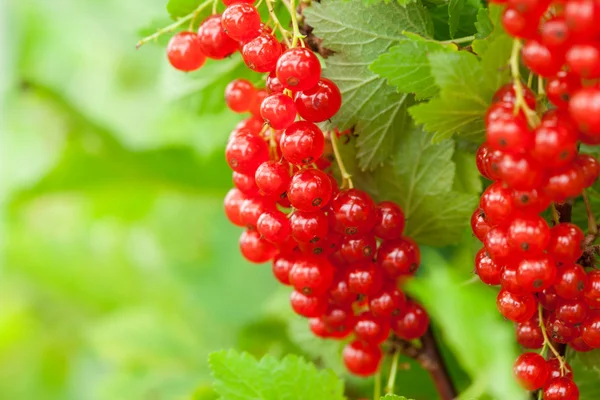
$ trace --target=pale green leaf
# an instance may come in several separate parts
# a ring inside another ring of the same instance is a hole
[[[472,153],[461,150],[456,150],[453,155],[452,159],[456,167],[456,171],[453,186],[453,190],[466,193],[472,193],[476,194],[481,193],[483,188],[482,185],[481,177],[476,165],[475,158]]]
[[[491,34],[494,28],[494,24],[491,19],[489,14],[489,10],[483,8],[478,11],[477,18],[477,22],[475,22],[475,26],[477,30],[476,36],[475,34],[476,39],[484,39]]]
[[[450,52],[458,50],[455,44],[450,44],[445,45],[439,42],[425,39],[419,36],[407,34],[407,39],[401,41],[398,45],[391,48],[389,52],[381,55],[371,64],[370,69],[382,77],[386,78],[389,85],[396,86],[398,92],[407,93],[414,93],[417,99],[421,99],[433,96],[438,93],[439,89],[435,83],[431,70],[428,55],[434,52]]]
[[[510,80],[510,76],[509,59],[512,51],[513,39],[507,35],[503,34],[495,37],[489,40],[487,50],[482,56],[481,61],[483,73],[483,81],[486,87],[489,91],[494,92],[501,86]]]
[[[403,7],[396,3],[386,4],[379,3],[368,7],[361,3],[329,0],[314,4],[305,13],[308,24],[314,28],[314,34],[323,39],[323,45],[337,53],[326,60],[327,67],[323,73],[338,84],[342,93],[343,101],[342,107],[330,125],[345,129],[354,126],[356,135],[369,135],[357,142],[360,169],[374,170],[392,154],[397,145],[396,136],[401,136],[406,129],[406,109],[408,97],[387,86],[384,79],[379,77],[369,70],[369,65],[381,54],[386,52],[394,45],[404,39],[403,32],[408,31],[427,37],[432,34],[432,24],[425,8],[419,4],[413,4]]]
[[[167,4],[167,10],[173,19],[177,19],[187,15],[194,11],[202,2],[202,0],[169,0]]]
[[[407,398],[403,396],[399,396],[394,394],[388,394],[383,397],[381,397],[381,400],[413,400],[411,399],[407,399]]]
[[[505,34],[501,21],[501,18],[504,8],[503,6],[496,4],[489,4],[488,9],[479,9],[477,16],[477,22],[475,22],[475,27],[477,28],[476,39],[472,43],[473,52],[481,56],[488,50],[489,43],[498,36]]]
[[[215,380],[214,389],[223,399],[230,400],[294,400],[317,399],[343,400],[343,382],[330,370],[317,370],[315,366],[299,357],[290,354],[280,361],[268,355],[258,361],[247,353],[241,353],[231,350],[212,353],[209,357],[209,364]]]
[[[600,398],[600,386],[598,383],[600,379],[600,350],[596,350],[581,353],[570,350],[567,353],[567,359],[573,370],[574,379],[577,384],[580,391],[580,400],[595,400]]]

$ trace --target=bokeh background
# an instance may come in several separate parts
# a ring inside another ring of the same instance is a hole
[[[164,0],[0,0],[0,203],[2,207],[0,285],[0,400],[128,400],[215,399],[206,359],[211,351],[233,347],[256,355],[297,353],[333,370],[346,380],[347,393],[352,400],[371,392],[372,381],[347,377],[341,364],[338,345],[310,337],[305,321],[292,317],[287,298],[289,290],[275,283],[268,265],[249,265],[239,254],[236,242],[241,230],[230,225],[222,212],[222,199],[231,185],[231,175],[223,156],[227,136],[241,117],[225,109],[222,90],[231,79],[242,76],[258,82],[258,75],[249,75],[238,55],[218,63],[209,62],[199,71],[187,75],[171,69],[163,53],[167,37],[136,50],[135,43],[144,35],[170,23]],[[477,397],[489,387],[514,389],[509,367],[516,353],[511,327],[494,312],[494,291],[479,285],[471,285],[473,248],[469,245],[441,252],[447,259],[435,261],[414,291],[425,301],[445,340],[443,350],[457,385],[464,390],[471,382]],[[422,400],[437,399],[427,374],[410,360],[402,359],[397,393]]]

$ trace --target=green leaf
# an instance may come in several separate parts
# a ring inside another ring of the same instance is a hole
[[[374,173],[380,190],[379,198],[383,200],[393,200],[401,205],[407,216],[406,233],[420,243],[437,246],[441,246],[455,242],[460,239],[460,233],[467,227],[469,218],[477,202],[477,195],[452,191],[456,165],[452,161],[454,150],[454,141],[447,140],[432,145],[432,135],[423,133],[419,128],[412,128],[409,133],[401,137],[399,149],[388,164]]]
[[[439,89],[436,85],[432,74],[428,58],[428,54],[435,52],[452,52],[457,50],[456,45],[452,44],[445,45],[439,42],[425,39],[419,36],[406,33],[407,39],[401,41],[398,45],[391,48],[389,52],[381,55],[371,64],[370,69],[380,76],[386,78],[389,85],[396,86],[398,92],[407,93],[415,93],[416,99],[421,99],[433,96],[438,93]]]
[[[452,158],[456,168],[455,178],[453,184],[453,190],[460,192],[478,194],[483,190],[483,188],[480,174],[477,168],[475,160],[472,153],[460,150],[456,150]]]
[[[495,291],[480,284],[465,284],[473,274],[458,273],[458,266],[451,265],[432,249],[422,248],[422,263],[424,267],[418,279],[412,280],[407,287],[408,291],[422,302],[439,328],[444,341],[450,348],[460,363],[473,379],[472,386],[461,394],[461,398],[470,399],[484,398],[485,393],[493,398],[521,400],[525,398],[525,392],[517,386],[512,375],[512,365],[517,354],[512,323],[503,320],[495,308]]]
[[[510,80],[510,76],[509,59],[511,54],[513,43],[513,39],[506,34],[496,36],[488,41],[487,50],[482,56],[481,62],[483,71],[483,81],[486,87],[489,91],[494,92],[501,86]]]
[[[323,39],[323,45],[337,53],[327,59],[324,75],[335,81],[340,88],[343,98],[342,107],[330,125],[344,130],[355,125],[355,134],[368,136],[357,140],[359,165],[361,169],[374,170],[391,155],[397,146],[396,136],[400,136],[407,128],[405,111],[409,97],[387,86],[384,79],[379,77],[369,70],[369,65],[380,55],[405,38],[402,33],[408,31],[428,37],[433,33],[432,24],[425,8],[418,4],[411,4],[403,7],[395,3],[387,5],[379,3],[368,7],[361,3],[330,0],[326,0],[321,3],[315,3],[304,12],[308,23],[314,28],[314,34]]]
[[[488,50],[489,43],[498,36],[506,34],[501,23],[501,18],[503,11],[503,7],[495,4],[490,4],[488,9],[479,9],[477,16],[477,20],[474,24],[477,29],[476,40],[473,41],[472,46],[474,52],[481,56]]]
[[[215,378],[214,389],[223,399],[232,400],[289,400],[320,399],[343,400],[343,382],[338,379],[332,371],[328,370],[318,371],[315,366],[296,356],[290,354],[280,361],[271,356],[266,356],[258,361],[246,353],[241,353],[232,350],[212,353],[209,357],[209,364]]]
[[[381,397],[381,400],[413,400],[411,399],[407,399],[407,398],[403,396],[399,396],[394,394],[388,394],[383,397]]]
[[[466,0],[449,0],[448,9],[449,21],[449,25],[450,37],[454,38],[458,28],[462,11],[466,3]]]
[[[567,359],[573,370],[574,377],[580,391],[580,400],[595,400],[600,398],[600,386],[598,382],[600,378],[600,350],[595,350],[588,352],[581,353],[573,351],[570,348],[567,353]]]
[[[482,65],[474,54],[466,52],[442,53],[438,52],[429,55],[431,70],[437,84],[440,88],[440,96],[426,103],[419,104],[410,108],[409,112],[418,124],[423,124],[426,131],[435,133],[433,140],[438,141],[449,138],[454,134],[461,134],[465,136],[481,135],[485,132],[483,117],[489,105],[493,92],[486,87],[484,78]]]
[[[169,0],[167,4],[167,10],[173,19],[177,19],[187,15],[194,11],[202,2],[204,0]]]
[[[489,14],[489,10],[483,8],[478,11],[477,16],[477,22],[475,22],[475,26],[477,30],[475,37],[478,39],[484,39],[491,34],[494,28],[494,24],[491,19]]]

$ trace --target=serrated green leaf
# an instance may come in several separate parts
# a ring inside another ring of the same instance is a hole
[[[411,35],[407,34],[407,39],[401,41],[398,45],[391,48],[389,52],[381,55],[371,64],[370,69],[380,76],[386,78],[389,85],[396,86],[398,92],[407,93],[415,93],[416,99],[421,99],[433,96],[438,93],[439,89],[434,80],[429,63],[428,54],[435,52],[450,52],[458,50],[455,44],[443,44],[439,42],[426,39],[416,35]]]
[[[477,22],[475,22],[475,26],[477,30],[476,36],[475,34],[476,39],[484,39],[492,33],[494,26],[489,14],[489,10],[483,8],[478,11],[477,18]]]
[[[397,144],[395,136],[401,136],[406,128],[406,119],[405,110],[408,97],[387,86],[384,79],[374,74],[368,67],[379,55],[404,39],[403,32],[407,31],[430,37],[432,30],[432,24],[425,8],[419,4],[411,4],[403,7],[395,3],[387,5],[379,3],[368,7],[360,3],[329,0],[314,4],[304,12],[307,21],[314,29],[314,34],[323,39],[323,45],[337,53],[328,59],[324,75],[336,82],[340,88],[343,98],[342,107],[330,125],[345,129],[354,126],[356,135],[370,135],[357,142],[360,169],[375,169],[392,154]]]
[[[214,389],[223,399],[232,400],[293,400],[320,399],[343,400],[343,382],[339,380],[331,370],[317,370],[315,366],[299,357],[290,354],[281,360],[277,360],[271,356],[265,356],[259,362],[248,354],[231,350],[212,353],[209,357],[209,364],[215,378]]]
[[[452,160],[456,167],[456,171],[453,186],[453,190],[460,192],[477,194],[481,192],[483,189],[481,177],[476,165],[475,158],[472,153],[460,150],[456,150],[453,155]]]
[[[448,7],[449,22],[449,26],[450,36],[454,38],[459,26],[461,14],[464,7],[466,3],[466,0],[449,0]]]
[[[472,47],[475,53],[481,56],[488,50],[489,43],[498,36],[505,34],[501,21],[501,17],[503,12],[503,7],[496,4],[489,4],[488,9],[479,9],[477,16],[477,20],[474,25],[477,29],[476,38],[472,43]]]
[[[483,134],[485,130],[482,118],[488,108],[493,92],[486,88],[481,64],[475,55],[467,52],[455,52],[453,53],[434,53],[429,56],[431,70],[437,84],[440,88],[440,97],[433,99],[427,103],[419,104],[410,108],[409,112],[418,124],[423,124],[425,129],[429,132],[435,133],[433,140],[438,141],[449,138],[454,134],[461,134],[465,136],[473,136]]]
[[[407,216],[406,233],[420,243],[437,246],[441,246],[455,242],[460,239],[460,233],[468,224],[469,217],[477,203],[476,195],[451,191],[456,170],[452,158],[454,150],[454,141],[446,140],[437,144],[432,144],[432,135],[423,133],[420,129],[414,128],[401,138],[399,149],[387,165],[376,171],[375,176],[380,190],[379,198],[383,200],[392,200],[401,205]]]
[[[507,35],[503,34],[494,37],[488,41],[488,46],[487,50],[483,55],[481,61],[483,72],[483,81],[486,87],[489,91],[494,92],[501,86],[510,80],[510,69],[508,64],[512,49],[513,43],[513,39]]]
[[[470,399],[488,398],[507,399],[521,400],[525,398],[525,392],[518,387],[512,375],[512,365],[517,354],[515,346],[513,328],[511,323],[502,319],[495,309],[495,292],[481,284],[465,284],[473,274],[458,273],[459,266],[449,265],[434,249],[422,248],[422,263],[424,267],[418,279],[410,281],[406,289],[423,303],[434,321],[440,329],[443,340],[451,349],[460,363],[474,380],[472,386],[461,394],[461,398]]]

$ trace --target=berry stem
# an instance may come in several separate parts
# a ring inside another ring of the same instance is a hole
[[[219,0],[213,0],[212,13],[213,14],[217,14],[217,8]]]
[[[381,372],[379,371],[375,374],[374,379],[374,397],[373,395],[374,400],[379,400],[381,397]]]
[[[546,330],[544,323],[543,312],[542,304],[538,304],[538,312],[539,322],[544,341],[544,344],[542,348],[542,352],[547,348],[551,349],[550,350],[559,361],[560,365],[561,375],[564,375],[565,369],[565,361],[563,357],[556,349],[553,345],[548,336]]]
[[[439,43],[446,44],[458,44],[470,42],[476,39],[474,35],[470,35],[472,36],[468,36],[460,38],[450,40],[442,41]]]
[[[212,4],[213,4],[213,0],[208,0],[203,3],[199,5],[196,9],[189,14],[179,19],[173,23],[156,31],[155,33],[140,40],[136,45],[136,49],[138,49],[145,44],[160,37],[162,34],[173,32],[182,25],[189,21],[193,22],[202,11]]]
[[[588,221],[588,235],[594,235],[594,239],[598,234],[598,227],[589,199],[585,190],[584,190],[582,194],[586,209]]]
[[[344,164],[338,148],[338,139],[336,133],[331,130],[329,133],[335,158],[342,177],[342,187],[346,187],[353,188],[354,186],[352,181],[351,176],[347,171]]]
[[[290,0],[290,10],[291,20],[293,32],[293,37],[291,47],[296,47],[298,42],[298,40],[302,40],[305,36],[300,33],[297,17],[296,7],[295,0]]]
[[[274,24],[274,27],[279,30],[282,35],[283,39],[288,47],[292,46],[291,45],[289,38],[290,32],[284,28],[283,27],[280,22],[274,10],[273,0],[265,0],[265,2],[267,6],[268,12]]]
[[[396,350],[393,354],[390,371],[386,387],[385,388],[385,393],[388,394],[392,394],[394,393],[394,389],[396,377],[398,369],[398,365],[400,353],[401,352]]]
[[[540,122],[537,113],[529,108],[524,98],[524,93],[521,78],[519,62],[519,57],[522,46],[522,42],[517,39],[513,39],[513,46],[510,61],[511,74],[513,78],[513,83],[516,96],[514,112],[516,116],[519,111],[523,111],[530,127],[536,127]]]

